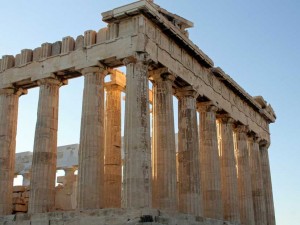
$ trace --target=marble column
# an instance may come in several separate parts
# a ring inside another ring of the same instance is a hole
[[[104,67],[90,67],[82,70],[82,74],[84,75],[84,84],[82,108],[81,125],[80,137],[79,156],[78,180],[77,203],[77,208],[82,209],[95,209],[103,207],[103,192],[104,162],[104,78],[107,73]]]
[[[269,157],[268,150],[269,145],[266,141],[262,141],[260,146],[261,158],[262,173],[264,189],[265,201],[266,208],[267,224],[270,225],[274,225],[276,224],[275,219],[275,214],[273,198],[272,185],[271,178],[271,174],[269,161]]]
[[[176,177],[176,158],[175,135],[174,121],[173,100],[173,95],[172,84],[174,80],[173,76],[169,74],[162,74],[162,71],[157,71],[152,75],[153,85],[153,143],[153,154],[152,158],[153,160],[152,164],[153,170],[153,194],[152,199],[153,208],[156,208],[174,212],[177,208],[177,193],[176,188],[177,184]]]
[[[0,216],[4,215],[8,215],[12,213],[12,202],[13,184],[14,178],[15,158],[16,136],[17,130],[18,110],[18,106],[19,98],[24,92],[23,90],[15,89],[0,89],[0,106],[1,104],[0,113]]]
[[[249,162],[249,157],[247,145],[247,138],[248,140],[247,134],[248,130],[247,126],[243,125],[238,125],[234,127],[235,147],[235,156],[237,164],[238,193],[239,201],[240,214],[241,224],[250,225],[255,225],[253,206],[252,194],[251,179],[250,167]]]
[[[150,61],[147,54],[143,53],[137,53],[135,58],[127,58],[123,61],[126,66],[126,96],[125,111],[124,148],[125,152],[124,175],[124,187],[122,199],[123,200],[122,205],[123,208],[147,208],[152,206],[152,182],[151,155],[150,132],[149,92],[148,69]]]
[[[198,216],[203,216],[202,203],[200,181],[199,149],[197,118],[196,103],[196,98],[198,94],[194,91],[190,89],[183,89],[179,90],[176,90],[176,95],[178,99],[178,171],[178,208],[179,212],[183,213],[192,214]]]
[[[239,206],[238,197],[238,186],[237,178],[236,163],[234,153],[233,130],[233,124],[234,120],[227,115],[218,115],[218,125],[219,147],[219,155],[221,170],[221,182],[222,192],[223,212],[223,216],[224,220],[234,222],[240,222]]]
[[[57,156],[57,141],[58,119],[59,95],[59,89],[62,84],[58,79],[43,79],[37,82],[40,87],[37,117],[33,153],[31,173],[30,196],[28,213],[39,213],[54,211],[55,195],[56,164]]]
[[[216,125],[216,115],[217,107],[213,106],[211,102],[202,102],[198,104],[198,110],[200,114],[200,122],[199,126],[200,136],[200,149],[201,181],[201,185],[203,200],[203,216],[205,217],[217,219],[223,219],[223,209],[222,198],[221,183],[220,164],[218,150],[217,130]]]
[[[250,161],[251,180],[252,192],[253,203],[255,220],[255,225],[267,225],[266,209],[265,205],[264,190],[262,172],[261,161],[261,157],[259,147],[259,139],[255,135],[251,135],[248,140],[248,146]]]
[[[122,175],[121,168],[122,170],[121,147],[121,91],[125,88],[117,84],[111,84],[106,87],[106,99],[105,122],[105,138],[104,161],[104,208],[121,208],[121,195]]]

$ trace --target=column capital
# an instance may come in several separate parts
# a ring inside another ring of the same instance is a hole
[[[216,118],[217,118],[218,121],[224,124],[232,124],[232,126],[235,121],[229,114],[217,114]]]
[[[249,142],[258,143],[262,140],[261,139],[256,133],[250,132],[252,133],[248,133],[248,140]]]
[[[185,97],[191,97],[195,98],[198,97],[199,94],[198,93],[192,86],[187,86],[185,87],[176,89],[175,92],[175,96],[179,99]]]
[[[155,82],[162,81],[167,81],[167,80],[172,82],[173,83],[175,81],[176,77],[172,72],[169,68],[163,67],[165,68],[160,68],[155,70],[149,71],[149,75],[150,79],[151,80]]]
[[[16,95],[18,96],[25,95],[29,92],[25,89],[19,88],[8,88],[6,89],[0,89],[0,95]]]
[[[106,91],[115,91],[120,90],[118,91],[123,91],[125,87],[118,84],[106,83],[104,87]]]
[[[209,101],[205,102],[197,102],[197,110],[200,112],[212,112],[216,113],[218,111],[218,107],[214,105],[212,101]]]
[[[55,78],[44,78],[46,79],[41,79],[37,81],[37,83],[39,86],[44,85],[51,85],[62,86],[67,84],[69,82],[66,80],[62,80]]]
[[[102,73],[103,75],[107,75],[108,73],[108,69],[107,67],[103,65],[98,65],[100,66],[90,67],[84,68],[81,70],[81,74],[85,76],[86,75],[96,73]]]
[[[239,133],[246,133],[246,135],[249,131],[249,126],[247,125],[239,124],[235,124],[234,127],[234,132]]]
[[[259,143],[260,148],[266,150],[268,150],[269,146],[270,146],[270,142],[266,140],[261,140]]]
[[[149,54],[147,53],[137,53],[137,51],[134,55],[127,57],[123,59],[123,63],[126,67],[128,64],[135,63],[142,63],[146,65],[148,65],[152,63],[152,59],[151,59]]]

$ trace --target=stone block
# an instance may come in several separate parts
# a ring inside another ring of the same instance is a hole
[[[24,186],[14,186],[13,188],[13,192],[24,192],[26,189],[26,187]]]
[[[30,192],[28,191],[24,191],[26,192],[23,192],[21,196],[24,198],[29,198],[29,196]]]
[[[23,65],[28,63],[32,61],[33,53],[34,52],[30,49],[23,49],[21,52],[21,58],[20,65]]]
[[[33,50],[33,61],[37,61],[41,58],[41,54],[42,48],[40,47],[36,48]]]
[[[97,34],[97,43],[102,43],[106,41],[107,39],[107,33],[108,29],[107,28],[103,28],[99,30]]]
[[[15,192],[15,194],[14,192],[12,196],[13,198],[17,197],[21,197],[21,194],[23,193],[19,192]]]
[[[41,58],[46,58],[51,56],[52,44],[48,43],[43,43],[41,46]]]
[[[74,50],[75,44],[74,38],[69,36],[65,37],[62,40],[62,48],[61,53],[64,54],[62,53],[67,53]]]
[[[15,66],[17,66],[21,65],[21,54],[17,54],[15,57]]]
[[[61,41],[56,41],[58,42],[53,43],[51,49],[51,54],[52,56],[59,55],[61,53],[61,49],[62,43]]]
[[[26,203],[24,199],[25,198],[19,197],[13,197],[13,204],[18,204],[25,205]]]
[[[5,55],[2,57],[1,66],[2,71],[6,70],[10,68],[14,67],[15,63],[15,59],[14,56],[10,55]]]
[[[76,39],[75,46],[75,50],[83,48],[84,44],[84,36],[83,35],[79,35]]]
[[[89,31],[85,31],[84,34],[84,47],[87,47],[92,45],[96,43],[96,32],[93,30],[87,30]]]
[[[14,204],[13,207],[13,211],[16,212],[27,212],[28,210],[28,206],[26,205],[18,204]]]

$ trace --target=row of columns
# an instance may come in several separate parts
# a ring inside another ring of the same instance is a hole
[[[117,85],[107,88],[106,115],[104,108],[104,77],[108,72],[106,67],[89,68],[82,70],[84,84],[79,154],[78,191],[77,205],[79,209],[88,209],[108,207],[140,208],[154,207],[170,211],[176,211],[218,219],[241,222],[245,224],[275,224],[270,172],[267,145],[259,146],[259,138],[248,138],[246,126],[233,126],[234,120],[227,115],[217,116],[217,108],[209,102],[197,103],[197,93],[189,87],[176,90],[175,94],[178,99],[178,168],[176,172],[176,158],[173,107],[173,82],[175,78],[166,69],[150,73],[153,84],[153,149],[151,151],[149,97],[149,60],[146,54],[137,54],[136,57],[124,59],[127,70],[126,81],[126,96],[124,140],[125,157],[124,168],[123,191],[121,191],[121,92],[123,87]],[[44,79],[39,81],[40,92],[33,158],[29,209],[30,213],[53,211],[54,204],[59,88],[64,83],[56,79]],[[18,99],[22,92],[13,89],[0,94],[0,102],[2,107],[0,111],[1,124],[0,129],[1,162],[0,171],[0,215],[11,214],[11,190],[12,186]],[[197,127],[197,110],[200,115],[199,127]],[[178,187],[176,176],[178,172]]]

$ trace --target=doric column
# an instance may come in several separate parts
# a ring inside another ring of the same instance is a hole
[[[84,75],[84,84],[82,110],[81,125],[80,137],[79,156],[78,180],[77,207],[80,209],[94,209],[103,207],[103,187],[104,165],[104,89],[104,78],[107,72],[104,67],[90,67],[82,70],[82,74]]]
[[[14,174],[15,160],[16,134],[17,130],[18,108],[19,96],[25,93],[23,90],[15,89],[1,89],[0,92],[0,156],[0,215],[7,215],[12,213],[12,199]]]
[[[241,224],[250,225],[255,225],[252,195],[251,178],[248,149],[247,144],[247,138],[248,140],[247,134],[248,130],[247,126],[241,125],[237,125],[234,130],[235,144],[235,154],[237,165],[238,190],[239,203],[240,213]]]
[[[254,211],[255,221],[255,225],[267,225],[266,211],[264,195],[264,190],[262,173],[261,162],[261,157],[259,149],[259,139],[255,135],[251,135],[248,140],[248,146],[250,161],[251,180],[252,190],[252,194]]]
[[[125,87],[115,83],[113,84],[105,85],[106,91],[106,99],[105,122],[105,138],[104,161],[104,208],[121,208],[121,195],[122,175],[121,171],[122,167],[121,150],[121,92]]]
[[[177,207],[177,195],[176,188],[177,184],[176,177],[176,159],[175,136],[173,109],[173,95],[172,84],[174,80],[173,76],[169,74],[164,70],[152,71],[153,89],[153,134],[152,138],[153,148],[152,156],[153,162],[152,161],[153,173],[153,193],[152,200],[153,208],[163,209],[170,211],[176,211]]]
[[[194,91],[190,89],[182,89],[176,91],[176,95],[178,99],[178,169],[178,206],[179,212],[201,216],[203,215],[202,208],[202,203],[200,183],[200,176],[199,153],[199,145],[197,121],[196,98],[198,94]]]
[[[223,214],[224,220],[229,221],[236,222],[240,222],[240,218],[238,201],[238,197],[237,176],[236,165],[234,153],[233,130],[233,124],[234,120],[227,115],[218,115],[218,125],[219,147],[219,155],[221,170],[221,180],[222,194],[223,210]]]
[[[216,115],[217,107],[213,106],[211,102],[202,102],[198,104],[198,110],[200,114],[200,122],[199,127],[200,133],[200,150],[201,180],[201,185],[203,200],[203,216],[210,218],[219,219],[223,219],[223,209],[222,198],[221,185],[220,164],[218,150],[217,130],[216,125]]]
[[[264,189],[265,201],[266,208],[267,224],[270,225],[274,225],[276,224],[275,219],[275,214],[273,198],[272,186],[271,175],[268,151],[269,143],[265,141],[262,141],[260,146],[261,158],[262,173]]]
[[[22,185],[25,186],[29,186],[30,184],[31,173],[29,172],[24,173],[22,174],[23,180]]]
[[[31,173],[30,196],[28,213],[39,213],[52,211],[54,209],[55,197],[56,162],[57,158],[57,141],[58,119],[59,93],[59,89],[62,84],[58,79],[43,79],[37,82],[40,87],[38,107],[36,127],[35,134],[33,154]]]
[[[127,58],[123,61],[126,66],[126,92],[125,115],[124,144],[125,144],[124,185],[122,206],[125,208],[146,208],[151,207],[152,195],[152,187],[151,182],[152,178],[151,159],[150,128],[149,97],[149,91],[148,70],[149,62],[148,55],[144,53],[137,53],[135,58]]]

